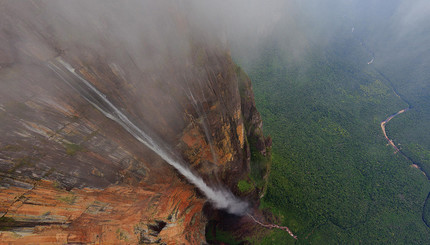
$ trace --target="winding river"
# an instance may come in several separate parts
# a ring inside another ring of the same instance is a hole
[[[426,173],[419,162],[415,162],[407,155],[400,149],[397,147],[393,140],[389,138],[385,129],[386,124],[392,119],[397,116],[411,109],[411,107],[408,102],[403,99],[395,90],[394,93],[402,99],[407,103],[408,103],[409,107],[399,111],[396,113],[388,117],[383,121],[381,122],[381,126],[382,132],[390,145],[394,148],[395,152],[393,153],[399,153],[412,163],[412,167],[419,169],[423,175],[424,174],[427,178],[429,180],[430,180],[429,175],[426,174]],[[430,193],[429,193],[424,203],[423,209],[421,217],[425,225],[429,228],[430,228],[430,221],[425,218],[424,214],[426,207],[430,202]],[[384,75],[385,79],[389,79],[385,77]],[[382,75],[380,71],[379,73]]]
[[[380,125],[383,133],[388,142],[394,149],[395,153],[399,153],[412,163],[412,167],[414,167],[418,169],[426,176],[429,181],[430,179],[430,174],[426,173],[426,171],[422,168],[422,164],[418,162],[413,161],[412,158],[407,155],[400,149],[396,146],[393,140],[389,138],[386,132],[386,124],[395,117],[413,108],[411,104],[403,97],[397,92],[396,88],[390,79],[384,74],[376,68],[374,69],[389,83],[391,88],[392,88],[395,95],[408,104],[408,107],[397,112],[397,113],[393,114],[388,117],[383,121],[382,121]],[[367,46],[363,40],[354,35],[354,37],[366,51],[370,54],[371,60],[366,64],[371,65],[375,59],[375,53]],[[425,215],[425,210],[430,203],[430,193],[429,193],[424,203],[422,214],[422,219],[426,226],[430,229],[430,220],[426,220]]]
[[[409,106],[408,108],[401,110],[398,112],[394,114],[389,116],[388,118],[383,121],[382,121],[380,125],[384,135],[390,145],[396,150],[395,153],[399,152],[401,150],[394,144],[393,140],[389,139],[386,132],[385,125],[392,119],[398,115],[405,112],[410,109]]]
[[[395,149],[395,153],[399,153],[405,157],[405,158],[411,162],[412,162],[412,166],[418,169],[430,180],[428,177],[428,176],[425,171],[421,168],[420,163],[416,163],[395,145],[392,139],[389,138],[386,132],[386,131],[385,127],[388,122],[398,115],[407,111],[410,110],[410,107],[408,107],[388,117],[388,118],[381,122],[381,128],[384,135],[390,145]]]
[[[387,123],[395,117],[411,109],[411,107],[408,107],[392,115],[391,115],[383,121],[381,123],[381,128],[384,135],[390,145],[395,149],[395,153],[399,153],[412,163],[412,166],[418,169],[426,176],[428,180],[430,180],[429,176],[426,173],[422,168],[420,163],[416,162],[415,162],[395,145],[392,139],[389,138],[386,132],[385,128]],[[426,206],[430,203],[430,193],[429,193],[424,203],[422,214],[422,219],[425,224],[429,229],[430,227],[430,221],[425,218],[424,214]]]

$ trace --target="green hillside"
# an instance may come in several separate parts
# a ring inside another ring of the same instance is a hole
[[[334,41],[325,46],[310,42],[309,46],[298,60],[296,54],[279,39],[267,43],[256,61],[238,60],[252,79],[258,108],[263,118],[265,133],[273,136],[273,162],[268,190],[262,202],[262,208],[269,208],[282,219],[282,224],[287,226],[299,236],[298,244],[372,244],[383,243],[406,244],[430,244],[430,231],[422,220],[423,205],[430,188],[427,178],[400,154],[395,154],[392,147],[388,146],[380,127],[380,122],[390,115],[409,106],[395,94],[392,85],[371,65],[367,65],[369,53],[352,34],[345,32]],[[280,244],[296,242],[286,232],[276,231],[263,241],[267,244]]]

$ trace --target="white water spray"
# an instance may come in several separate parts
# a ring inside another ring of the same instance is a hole
[[[207,117],[206,113],[205,113],[203,108],[201,109],[199,108],[203,105],[199,105],[196,100],[194,96],[189,87],[188,88],[188,93],[185,89],[185,92],[187,96],[190,100],[197,113],[201,119],[202,120],[201,124],[205,134],[208,144],[210,148],[213,159],[216,164],[218,161],[217,156],[214,149],[209,131],[206,123]],[[203,98],[204,98],[203,92],[202,94]]]
[[[238,199],[229,191],[221,188],[217,189],[213,189],[206,184],[203,179],[193,173],[189,168],[184,165],[183,161],[170,151],[161,140],[156,141],[132,122],[116,107],[108,100],[106,96],[98,90],[90,83],[77,73],[74,68],[59,57],[48,63],[48,67],[52,70],[66,83],[74,89],[86,100],[106,116],[119,124],[139,141],[156,153],[164,160],[173,167],[181,174],[188,179],[188,181],[196,186],[202,192],[216,208],[224,209],[233,214],[240,215],[244,215],[248,207],[248,203]]]

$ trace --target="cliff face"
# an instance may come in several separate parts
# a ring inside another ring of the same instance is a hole
[[[111,32],[119,24],[104,16],[94,16],[92,10],[95,6],[86,6],[84,1],[72,6],[84,11],[78,18],[69,16],[48,2],[36,2],[0,3],[0,239],[1,243],[84,243],[107,244],[165,243],[169,244],[186,243],[195,244],[204,241],[204,229],[207,221],[202,212],[205,199],[198,190],[155,153],[142,144],[117,123],[106,117],[46,65],[57,57],[67,61],[77,72],[99,90],[140,128],[165,144],[167,149],[180,157],[211,186],[226,186],[238,195],[245,195],[254,198],[265,189],[255,179],[265,179],[268,165],[256,174],[249,175],[252,155],[268,156],[266,149],[270,144],[261,133],[261,118],[256,110],[249,79],[233,63],[227,50],[216,42],[195,34],[178,6],[169,6],[168,30],[159,34],[163,37],[154,41],[151,36],[144,33],[152,28],[130,21],[123,31]],[[247,181],[257,188],[246,193],[238,191],[237,180]],[[175,42],[157,46],[161,39],[178,38]],[[160,11],[166,7],[152,2],[150,8]],[[129,8],[118,5],[116,11],[132,12]],[[144,32],[131,40],[127,34],[136,33]]]

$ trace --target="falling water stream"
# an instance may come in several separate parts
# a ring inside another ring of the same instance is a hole
[[[133,123],[130,119],[108,100],[106,96],[80,75],[75,70],[72,66],[64,61],[60,56],[46,64],[52,70],[67,84],[75,90],[86,100],[108,118],[119,124],[140,142],[156,153],[164,160],[173,167],[189,181],[197,187],[217,209],[223,209],[232,214],[241,216],[246,215],[250,217],[252,221],[261,226],[270,229],[275,228],[287,231],[293,238],[298,239],[287,227],[274,224],[265,224],[257,220],[252,214],[248,212],[248,203],[237,198],[228,190],[221,188],[214,189],[207,185],[204,180],[191,171],[180,158],[179,158],[159,139],[156,140],[147,133]],[[193,104],[198,112],[202,113],[191,91],[188,95],[191,99]],[[205,133],[209,141],[210,137],[205,126]]]
[[[195,185],[208,199],[216,208],[223,209],[232,214],[239,215],[245,214],[248,208],[248,203],[241,200],[236,197],[228,190],[220,188],[214,189],[207,185],[204,180],[191,171],[183,162],[180,158],[175,155],[160,139],[156,140],[147,133],[137,126],[124,114],[114,105],[108,99],[105,94],[102,93],[75,71],[72,66],[64,61],[60,56],[53,60],[46,65],[52,70],[67,84],[75,90],[86,100],[107,117],[120,125],[132,135],[140,142],[156,153],[164,160],[181,174],[191,183]]]
[[[210,148],[213,159],[216,164],[218,162],[216,154],[214,149],[209,131],[207,126],[206,119],[207,121],[207,116],[203,109],[201,104],[198,104],[193,94],[190,89],[189,87],[188,89],[188,93],[186,90],[185,92],[187,96],[190,100],[194,108],[201,119],[202,120],[201,124],[205,134],[206,138],[207,141]],[[203,97],[205,96],[203,95],[202,95]]]

